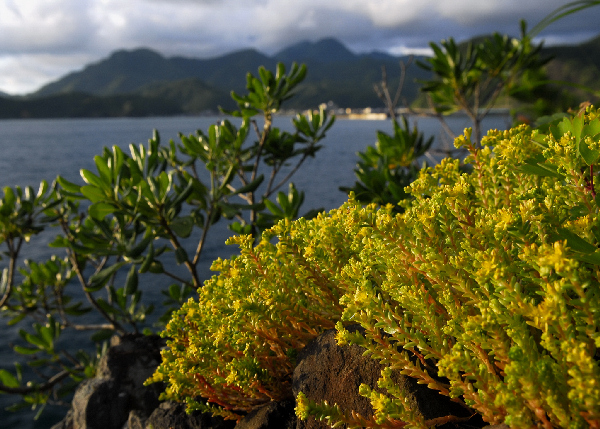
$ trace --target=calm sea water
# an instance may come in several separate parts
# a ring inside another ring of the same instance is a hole
[[[178,141],[178,133],[191,134],[200,129],[204,131],[221,118],[214,117],[158,117],[148,118],[24,120],[0,120],[0,186],[33,186],[36,190],[42,178],[51,181],[59,174],[72,181],[82,183],[79,174],[81,167],[95,171],[93,157],[102,152],[103,147],[117,145],[128,153],[128,145],[132,143],[145,145],[155,129],[159,131],[163,143],[172,139]],[[346,195],[339,190],[340,186],[352,186],[356,180],[353,172],[357,159],[356,154],[375,142],[377,129],[391,134],[391,123],[387,121],[351,120],[338,120],[328,133],[322,148],[313,159],[309,159],[293,179],[298,189],[305,191],[306,197],[302,211],[321,207],[329,211],[346,201]],[[3,408],[17,399],[0,395],[0,428],[48,428],[62,418],[67,409],[51,406],[38,421],[32,421],[32,412],[10,413]],[[217,257],[228,257],[236,250],[223,245],[229,234],[227,228],[221,227],[214,230],[201,267],[205,279],[211,275],[208,269],[211,261]],[[17,328],[6,328],[3,323],[0,333],[0,367],[12,369],[12,363],[17,357],[8,345],[18,339]],[[436,147],[447,145],[448,141],[436,120],[428,118],[412,119],[427,136],[436,136]],[[46,257],[52,253],[43,245],[52,238],[49,234],[37,241],[37,247],[27,249],[27,257],[33,259]],[[496,128],[505,130],[510,124],[505,116],[490,116],[484,123],[484,129]],[[146,296],[160,304],[159,284],[155,283],[158,279],[146,278],[144,284],[149,290]],[[455,132],[459,133],[470,124],[465,117],[453,117],[448,121]],[[277,117],[274,125],[291,130],[291,117]]]

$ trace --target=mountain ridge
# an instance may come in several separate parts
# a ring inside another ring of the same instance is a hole
[[[384,56],[377,52],[370,54],[355,54],[335,38],[325,38],[315,42],[303,41],[285,48],[270,56],[252,48],[238,50],[210,58],[198,58],[178,56],[167,57],[154,50],[144,47],[128,50],[122,49],[115,51],[102,60],[86,65],[82,70],[71,72],[31,93],[27,97],[36,97],[68,92],[83,92],[95,95],[112,95],[135,91],[146,84],[169,80],[171,81],[192,78],[199,78],[209,85],[236,90],[245,89],[245,76],[247,72],[255,73],[261,64],[270,70],[280,61],[289,67],[292,62],[317,63],[331,67],[336,63],[346,63],[372,57],[374,61],[397,61],[402,57]]]
[[[373,90],[373,84],[381,79],[381,66],[386,66],[394,79],[390,79],[390,85],[400,80],[398,64],[400,57],[386,56],[379,53],[357,55],[336,39],[328,38],[312,42],[305,41],[288,47],[270,56],[255,49],[243,49],[212,58],[194,58],[179,56],[168,57],[148,48],[115,51],[102,60],[87,65],[81,70],[69,73],[23,98],[31,103],[38,99],[78,93],[99,97],[121,97],[125,95],[140,97],[163,98],[171,104],[179,104],[181,114],[196,114],[211,111],[216,112],[219,107],[232,108],[230,91],[242,93],[246,90],[246,76],[248,72],[255,75],[261,65],[272,71],[278,62],[283,62],[289,68],[293,62],[305,63],[308,68],[307,78],[298,89],[298,95],[285,104],[289,109],[302,109],[313,108],[322,103],[332,102],[338,106],[355,108],[379,105],[379,100]],[[409,99],[415,99],[418,89],[415,85],[407,85],[404,94]],[[425,72],[414,67],[410,72],[409,81],[425,76]]]
[[[354,53],[336,39],[326,38],[314,42],[304,41],[287,47],[270,56],[251,48],[231,52],[213,58],[195,58],[179,56],[167,57],[149,48],[115,51],[105,58],[85,66],[82,70],[71,72],[26,96],[13,97],[0,95],[0,117],[41,117],[104,116],[196,114],[217,112],[219,107],[234,108],[229,92],[245,93],[247,72],[256,75],[259,65],[272,70],[280,60],[289,68],[293,61],[307,64],[308,76],[298,89],[296,96],[286,102],[286,108],[297,110],[313,108],[322,103],[331,103],[340,107],[360,108],[382,106],[373,89],[374,84],[380,82],[382,67],[386,67],[389,87],[394,89],[399,80],[399,61],[407,61],[408,57],[397,57],[382,52]],[[544,48],[544,55],[554,55],[555,59],[548,64],[547,68],[550,79],[582,83],[596,88],[600,79],[600,36],[580,45]],[[408,68],[402,95],[410,103],[418,97],[419,87],[416,81],[428,78],[428,73],[413,64]],[[579,101],[589,95],[572,90]]]

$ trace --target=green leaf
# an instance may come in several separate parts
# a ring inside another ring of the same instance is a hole
[[[107,161],[102,157],[97,155],[94,157],[94,161],[101,178],[106,182],[110,183],[112,179],[112,175],[107,163]]]
[[[92,310],[91,309],[90,307],[82,307],[83,304],[80,302],[74,305],[65,307],[64,312],[68,315],[76,316],[80,316],[88,313]]]
[[[530,158],[525,161],[525,163],[517,167],[517,170],[524,173],[537,175],[545,177],[552,177],[563,180],[564,176],[557,172],[557,167],[551,164],[546,163],[544,156],[541,154]]]
[[[34,335],[26,332],[24,337],[27,342],[34,345],[38,346],[39,348],[43,350],[47,350],[49,348],[49,344],[43,339],[41,335]]]
[[[219,188],[221,192],[225,190],[232,180],[234,176],[236,170],[236,166],[232,164],[229,168],[225,175]]]
[[[194,226],[194,222],[191,216],[187,216],[183,217],[179,217],[172,220],[169,225],[171,229],[175,232],[176,235],[180,237],[185,238],[189,237],[192,231]]]
[[[579,152],[582,157],[588,166],[591,165],[596,164],[600,158],[600,150],[594,150],[590,149],[588,145],[585,140],[586,139],[582,139],[579,143]]]
[[[138,287],[138,276],[136,268],[134,265],[132,265],[126,279],[124,291],[126,295],[131,295],[135,293],[137,291]]]
[[[139,273],[143,274],[144,273],[148,271],[151,265],[154,260],[154,257],[155,253],[153,244],[152,241],[149,245],[149,249],[145,259],[141,266],[140,265]]]
[[[98,298],[97,301],[98,306],[102,308],[106,313],[111,314],[117,314],[118,312],[119,311],[105,300],[101,298]]]
[[[154,274],[160,274],[164,273],[164,268],[162,262],[156,260],[152,262],[149,267],[149,272],[153,273]]]
[[[103,189],[105,189],[107,184],[104,183],[101,178],[96,175],[90,171],[86,169],[82,169],[81,168],[80,173],[85,182],[89,184],[97,187]]]
[[[15,376],[11,373],[5,369],[0,369],[0,382],[5,386],[10,388],[14,388],[19,387],[19,382]]]
[[[578,260],[596,265],[600,265],[600,251],[596,251],[592,253],[582,254],[576,254],[575,256]]]
[[[136,258],[141,255],[144,250],[148,247],[154,239],[155,238],[152,234],[147,232],[145,237],[136,245],[132,248],[126,252],[126,255],[131,258]]]
[[[238,214],[239,210],[232,205],[224,202],[220,200],[217,204],[220,209],[222,210],[223,214],[226,218],[230,219],[234,217]]]
[[[120,262],[106,268],[91,276],[88,281],[89,285],[86,290],[91,292],[96,291],[103,287],[106,282],[109,278],[119,270],[126,262]]]
[[[264,180],[264,175],[261,174],[253,181],[235,190],[234,194],[241,194],[245,193],[254,192],[260,185]]]
[[[89,207],[88,212],[91,217],[97,220],[102,221],[106,216],[115,212],[115,207],[110,204],[105,203],[101,202],[98,202],[93,204]]]
[[[65,190],[68,192],[75,193],[79,193],[80,191],[80,186],[65,179],[61,176],[58,176],[57,179],[58,184]]]
[[[243,225],[239,222],[233,222],[233,223],[229,225],[229,229],[234,232],[241,235],[246,235],[251,233],[252,231],[252,225],[249,224]]]
[[[13,318],[7,323],[9,327],[10,326],[13,326],[17,324],[25,318],[27,317],[27,313],[25,312],[19,314]]]
[[[267,209],[274,215],[280,218],[285,218],[285,214],[276,204],[269,200],[265,200],[264,202],[266,206]]]
[[[178,205],[183,203],[191,194],[195,187],[194,179],[190,178],[187,185],[186,186],[182,191],[178,193],[177,197],[175,198],[173,202],[173,206],[178,206]]]
[[[4,194],[4,200],[2,203],[3,212],[7,212],[5,214],[9,213],[14,209],[16,201],[15,193],[11,187],[5,187],[3,188]]]
[[[103,190],[95,186],[85,185],[80,188],[80,192],[88,199],[93,203],[101,201],[106,200],[106,195]]]
[[[20,354],[27,355],[29,355],[34,354],[39,352],[39,349],[37,348],[30,348],[17,345],[13,347],[14,351]]]
[[[560,227],[557,231],[560,238],[567,240],[567,244],[571,249],[579,252],[588,253],[592,253],[597,251],[597,247],[590,243],[589,243],[569,230]]]
[[[175,255],[177,263],[180,264],[184,263],[188,261],[188,255],[184,248],[182,247],[178,247],[175,252]]]
[[[114,333],[114,331],[109,329],[106,329],[98,331],[91,336],[91,340],[96,343],[102,342],[110,339]]]
[[[49,348],[53,347],[54,338],[54,334],[55,334],[52,328],[48,326],[42,326],[40,330],[40,335]]]

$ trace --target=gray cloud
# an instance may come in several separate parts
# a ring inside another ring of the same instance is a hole
[[[230,51],[252,47],[271,54],[291,44],[304,40],[317,40],[324,37],[335,37],[357,52],[377,50],[400,53],[427,48],[429,42],[451,37],[460,40],[494,31],[518,36],[520,18],[526,19],[531,27],[552,10],[564,4],[564,0],[331,0],[243,0],[114,0],[30,0],[26,1],[6,0],[0,3],[0,90],[12,93],[30,92],[42,85],[86,64],[103,58],[116,49],[146,47],[155,49],[167,56],[180,55],[199,57],[216,56]],[[600,7],[595,7],[552,24],[542,35],[548,43],[578,42],[599,34],[597,23],[600,19]]]

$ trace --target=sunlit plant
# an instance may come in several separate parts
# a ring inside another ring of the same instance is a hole
[[[180,135],[180,143],[162,144],[156,131],[146,146],[131,144],[127,151],[115,146],[94,157],[95,170],[81,169],[83,184],[73,183],[59,176],[51,186],[44,181],[36,194],[32,188],[5,188],[0,204],[0,244],[4,245],[6,260],[0,285],[0,310],[8,325],[20,326],[21,343],[12,345],[21,362],[12,372],[7,368],[0,369],[0,393],[22,395],[25,406],[61,402],[82,379],[93,376],[103,341],[115,334],[152,332],[149,317],[156,306],[144,299],[145,283],[141,278],[149,273],[163,276],[165,301],[157,318],[159,324],[169,320],[170,314],[201,286],[207,275],[198,268],[213,225],[225,218],[233,232],[259,235],[261,231],[281,219],[297,219],[304,196],[289,180],[309,157],[314,157],[334,120],[323,109],[292,118],[293,132],[283,131],[273,125],[273,117],[293,94],[306,75],[306,67],[293,64],[289,70],[279,63],[274,73],[260,67],[257,78],[248,72],[246,94],[231,93],[239,108],[227,113],[239,119],[239,126],[227,119],[189,136]],[[37,234],[53,226],[57,235],[50,245],[59,254],[46,261],[21,261],[23,246]],[[73,336],[90,333],[91,339],[83,351],[61,340],[66,331]],[[289,185],[288,194],[280,190]]]
[[[374,416],[346,414],[332,404],[317,404],[299,395],[296,410],[301,417],[313,416],[353,427],[425,427],[457,419],[452,415],[428,422],[404,398],[404,392],[395,383],[390,370],[398,370],[459,403],[492,424],[505,423],[512,427],[594,427],[600,424],[600,366],[597,358],[600,298],[600,199],[596,164],[600,159],[600,114],[593,107],[551,126],[547,135],[523,125],[507,131],[490,131],[479,144],[472,141],[470,128],[455,143],[471,153],[465,160],[472,168],[469,174],[461,170],[459,160],[448,158],[436,166],[422,170],[418,179],[407,188],[413,198],[404,201],[404,213],[394,213],[391,207],[362,206],[353,201],[311,221],[283,222],[264,234],[259,246],[252,248],[251,237],[235,239],[243,248],[241,257],[216,262],[220,274],[207,283],[198,300],[190,300],[173,317],[163,335],[171,340],[153,380],[168,382],[166,398],[185,401],[190,409],[201,409],[236,418],[268,401],[288,396],[295,352],[322,330],[336,323],[338,344],[357,344],[384,367],[377,391],[364,384],[358,392],[372,401]],[[365,332],[348,332],[344,325],[359,322]]]

